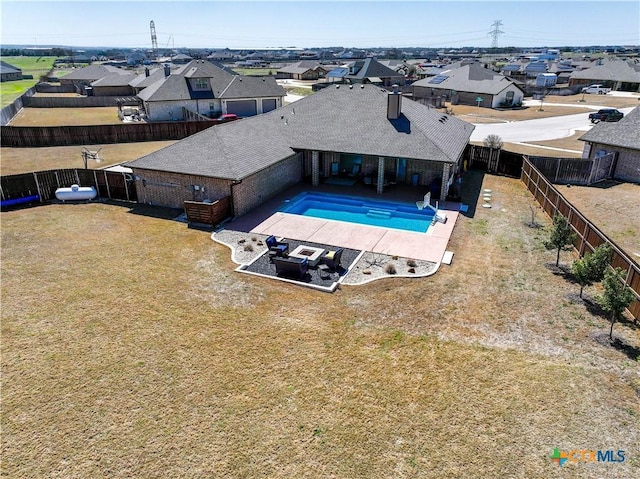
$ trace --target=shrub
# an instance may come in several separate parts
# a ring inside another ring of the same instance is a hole
[[[249,243],[244,246],[244,251],[249,252],[255,251],[254,250],[253,245]]]
[[[388,274],[392,274],[390,275],[396,274],[396,269],[394,265],[390,263],[388,263],[385,268],[385,272]]]
[[[406,263],[409,267],[415,268],[417,265],[416,261],[412,259],[408,259]]]

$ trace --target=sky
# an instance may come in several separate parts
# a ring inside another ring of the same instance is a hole
[[[0,0],[1,31],[0,40],[2,45],[16,44],[33,46],[56,45],[69,46],[151,48],[150,21],[154,21],[158,46],[181,48],[236,48],[297,47],[305,48],[338,46],[364,48],[371,47],[421,47],[434,48],[470,46],[491,47],[494,22],[501,20],[498,47],[537,47],[607,45],[640,45],[640,0],[612,1],[526,1],[427,1],[423,0],[403,1],[382,0],[364,1],[258,1],[228,0],[186,1],[130,0],[125,2],[111,1],[60,1]]]

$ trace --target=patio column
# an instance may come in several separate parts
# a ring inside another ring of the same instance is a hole
[[[312,186],[318,186],[320,182],[319,159],[319,151],[312,151],[311,165],[312,173]]]
[[[448,191],[448,183],[451,169],[451,165],[449,163],[445,163],[443,166],[442,176],[441,189],[439,201],[441,202],[445,201]]]
[[[385,164],[384,157],[379,157],[378,161],[377,184],[377,192],[378,194],[382,194],[384,190],[384,182]]]

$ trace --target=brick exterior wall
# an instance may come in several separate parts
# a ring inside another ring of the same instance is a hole
[[[230,195],[231,181],[214,178],[148,170],[134,168],[134,175],[136,182],[136,189],[138,197],[138,202],[148,204],[177,208],[183,208],[184,201],[202,201],[206,199],[216,200]],[[199,186],[198,190],[192,187]]]
[[[617,147],[595,143],[591,143],[591,147],[589,153],[589,159],[594,159],[601,150],[607,153],[617,152],[618,154],[614,176],[615,179],[628,182],[640,183],[640,151],[632,149]]]
[[[301,181],[303,173],[303,157],[302,153],[298,153],[247,178],[233,187],[233,207],[235,216],[240,216],[245,214],[277,194]]]

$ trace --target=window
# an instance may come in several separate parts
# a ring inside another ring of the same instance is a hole
[[[195,89],[198,90],[205,90],[209,89],[209,84],[208,79],[204,78],[196,78],[195,81]]]

